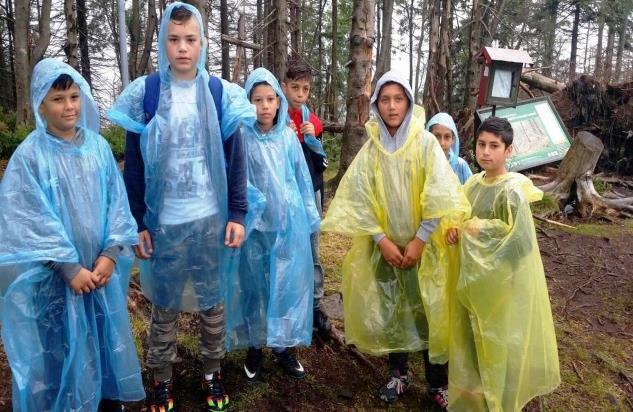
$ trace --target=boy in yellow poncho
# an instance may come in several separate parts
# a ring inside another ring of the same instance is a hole
[[[395,401],[409,385],[408,370],[408,353],[428,349],[428,327],[421,298],[418,280],[419,261],[426,243],[437,226],[444,227],[444,221],[461,218],[470,211],[461,186],[435,137],[424,130],[424,110],[414,105],[409,83],[393,72],[388,72],[378,80],[371,102],[371,109],[375,117],[366,123],[366,128],[369,139],[362,147],[341,181],[320,229],[353,235],[353,244],[343,263],[343,293],[346,341],[363,352],[375,355],[389,354],[390,380],[380,389],[380,397],[387,402]],[[431,365],[425,350],[425,375],[438,403],[445,403],[446,372],[442,365]]]
[[[560,381],[557,347],[548,293],[529,203],[542,199],[542,192],[533,186],[532,181],[520,174],[506,172],[505,161],[511,152],[513,133],[510,123],[504,119],[492,117],[485,120],[478,130],[476,141],[476,159],[484,171],[470,178],[463,187],[472,206],[472,218],[464,223],[460,235],[456,228],[447,231],[447,244],[456,244],[460,236],[461,266],[452,298],[449,361],[448,410],[473,412],[482,411],[520,411],[531,398],[550,392],[558,386]]]

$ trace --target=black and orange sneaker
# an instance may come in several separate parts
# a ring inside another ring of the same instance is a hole
[[[150,412],[171,412],[175,411],[174,400],[172,393],[172,379],[161,381],[154,381],[152,391],[151,403],[149,409]]]
[[[229,403],[229,397],[224,386],[221,374],[221,370],[213,372],[211,379],[207,379],[203,377],[202,384],[202,388],[205,395],[206,403],[205,410],[210,411],[223,411],[227,410]]]

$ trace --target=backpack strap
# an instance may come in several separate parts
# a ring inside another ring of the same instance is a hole
[[[145,91],[143,101],[143,108],[145,115],[145,122],[148,123],[154,116],[158,107],[158,103],[160,87],[160,77],[158,72],[154,72],[149,75],[145,78]]]
[[[147,124],[154,116],[158,107],[159,94],[160,90],[160,77],[158,72],[154,72],[145,78],[145,91],[143,101],[143,108],[145,115],[145,120]],[[220,79],[216,76],[210,75],[208,85],[215,105],[218,121],[221,122],[223,113],[222,108],[222,97],[223,87]]]

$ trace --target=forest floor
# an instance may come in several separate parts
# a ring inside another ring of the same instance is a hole
[[[568,223],[577,226],[574,231],[542,223],[537,223],[537,233],[551,299],[558,342],[562,383],[553,393],[536,399],[528,404],[526,411],[633,411],[633,248],[633,220],[602,222],[576,220]],[[242,367],[246,351],[229,353],[224,364],[224,375],[231,397],[231,410],[267,411],[342,410],[400,410],[437,411],[426,390],[420,355],[412,357],[413,384],[397,403],[387,407],[376,395],[387,376],[386,359],[369,357],[370,363],[362,362],[347,349],[334,342],[315,337],[312,347],[299,349],[298,356],[308,373],[306,379],[297,382],[285,376],[279,367],[272,362],[268,350],[264,364],[264,383],[246,384]],[[197,359],[197,318],[191,315],[181,316],[178,346],[181,362],[176,366],[175,393],[180,411],[198,411],[202,402],[200,387],[200,364]],[[339,292],[342,260],[351,243],[348,237],[327,233],[322,235],[321,255],[326,271],[326,297],[330,314],[337,329],[343,329]],[[133,282],[130,289],[129,305],[132,327],[141,361],[145,357],[150,306]],[[0,411],[11,411],[11,380],[6,358],[0,345]],[[131,407],[136,411],[146,410],[146,406],[140,403]],[[143,368],[145,382],[151,381],[147,369]]]

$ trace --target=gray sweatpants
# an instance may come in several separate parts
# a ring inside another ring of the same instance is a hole
[[[154,379],[160,381],[171,379],[173,372],[173,363],[178,361],[176,342],[177,322],[180,311],[160,308],[153,305],[152,310],[147,361],[147,366],[153,370]],[[200,331],[199,346],[200,356],[203,362],[203,373],[209,374],[220,369],[221,361],[225,357],[224,340],[224,304],[219,304],[209,309],[199,312],[200,320]]]

